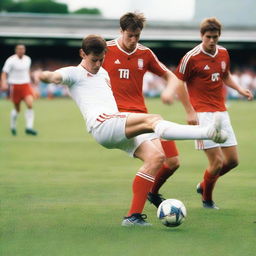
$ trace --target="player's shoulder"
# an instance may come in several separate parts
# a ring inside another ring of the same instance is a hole
[[[102,67],[101,66],[98,72],[98,73],[103,74],[108,74],[108,72],[106,71],[107,70]]]
[[[136,54],[141,54],[139,55],[143,54],[144,56],[148,56],[150,59],[153,55],[154,59],[156,57],[154,53],[150,48],[143,45],[139,43],[138,43],[136,51]]]
[[[107,71],[107,70],[102,67],[101,67],[98,72],[98,75],[105,77],[109,77],[109,75]]]
[[[142,51],[151,51],[150,48],[147,47],[139,43],[138,44],[137,49],[141,50]]]
[[[196,46],[192,49],[186,53],[184,57],[187,59],[190,58],[192,58],[200,54],[202,51],[201,45],[198,45]]]
[[[224,47],[220,45],[217,45],[217,47],[218,51],[226,53],[228,53],[228,50]]]
[[[65,66],[59,69],[66,70],[71,70],[75,71],[80,70],[82,69],[81,65],[77,65],[77,66],[72,65],[70,66]]]
[[[227,51],[227,49],[221,45],[217,45],[217,47],[220,51],[221,50]]]
[[[24,55],[23,57],[28,60],[31,60],[31,57],[27,55]]]
[[[185,54],[181,60],[179,70],[180,73],[185,73],[186,70],[188,65],[189,65],[189,63],[193,65],[192,62],[193,64],[196,60],[196,58],[201,52],[201,45],[198,45],[192,49]]]
[[[17,56],[18,55],[14,54],[10,56],[5,60],[8,61],[13,61],[18,58],[17,57]]]
[[[117,46],[117,43],[115,39],[111,40],[110,40],[106,42],[108,48],[109,47],[113,47]]]
[[[198,45],[192,49],[185,54],[182,59],[181,62],[183,65],[187,65],[188,62],[192,61],[198,56],[199,56],[202,51],[201,46],[202,45]]]
[[[78,65],[79,66],[67,66],[57,69],[56,72],[59,72],[63,74],[63,73],[65,74],[74,75],[78,74],[82,72],[82,68]]]

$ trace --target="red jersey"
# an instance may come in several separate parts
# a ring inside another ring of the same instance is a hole
[[[108,50],[107,50],[103,66],[109,74],[112,88],[113,92],[119,111],[126,112],[139,112],[146,113],[147,109],[145,105],[142,88],[143,84],[143,77],[146,71],[149,71],[159,76],[163,76],[167,72],[167,68],[161,63],[152,51],[148,48],[138,43],[136,48],[133,52],[129,53],[123,50],[118,44],[117,39],[116,40],[108,41],[107,46]]]
[[[220,46],[217,46],[214,56],[204,51],[201,44],[200,44],[187,53],[181,60],[175,72],[176,76],[180,79],[186,82],[188,91],[190,98],[191,103],[194,108],[196,112],[207,112],[224,111],[226,110],[225,103],[225,96],[223,82],[223,78],[228,72],[230,68],[230,60],[229,55],[226,49]]]

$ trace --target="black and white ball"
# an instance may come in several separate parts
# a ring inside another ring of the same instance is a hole
[[[175,227],[181,225],[184,220],[185,220],[187,213],[186,209],[184,205],[180,200],[174,199],[165,199],[159,206],[157,212],[157,216],[165,226],[170,227]]]

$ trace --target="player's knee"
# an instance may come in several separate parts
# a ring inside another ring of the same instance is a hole
[[[178,158],[176,157],[171,157],[173,158],[168,158],[166,161],[167,166],[172,170],[173,170],[173,171],[178,169],[180,166],[180,162]]]
[[[165,160],[165,155],[163,153],[159,152],[158,154],[155,154],[154,158],[153,156],[154,161],[158,163],[159,165],[163,165],[163,164]]]
[[[220,156],[216,156],[214,160],[211,164],[212,169],[217,170],[221,170],[223,166],[224,162],[222,157]]]
[[[149,157],[148,159],[144,160],[144,163],[143,168],[142,166],[144,172],[154,176],[156,175],[158,171],[162,166],[164,162],[165,158],[164,154],[161,154],[159,151],[159,154],[157,153]]]
[[[233,159],[229,161],[228,164],[229,168],[232,169],[238,166],[239,164],[239,163],[238,159]]]
[[[154,153],[150,158],[150,161],[152,168],[157,169],[159,169],[164,163],[165,159],[165,155],[163,153],[159,152],[158,153]]]
[[[155,127],[155,124],[159,121],[164,119],[160,116],[162,115],[156,114],[149,114],[146,121],[148,126],[151,128]]]

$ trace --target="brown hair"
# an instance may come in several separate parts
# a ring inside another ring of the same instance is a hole
[[[207,18],[202,21],[200,25],[200,31],[203,36],[207,31],[218,31],[220,36],[221,34],[221,32],[222,26],[220,22],[217,18],[213,17],[209,18]]]
[[[98,55],[106,51],[107,47],[106,42],[101,36],[95,35],[89,35],[83,39],[82,44],[82,48],[83,52],[87,55],[91,53]]]
[[[129,30],[134,31],[139,28],[140,29],[142,30],[144,26],[146,19],[143,13],[141,13],[133,12],[135,13],[129,12],[120,17],[120,26],[123,31],[126,30],[131,29]]]
[[[23,44],[17,44],[16,46],[15,44],[15,49],[19,47],[20,46],[24,47],[25,48],[27,47]]]

